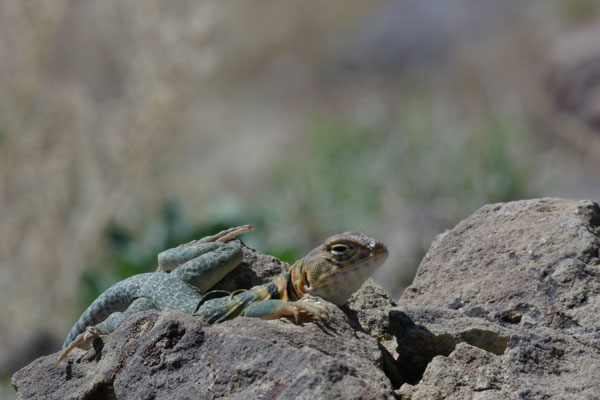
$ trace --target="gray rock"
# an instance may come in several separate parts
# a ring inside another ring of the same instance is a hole
[[[594,399],[600,392],[600,208],[594,202],[540,199],[485,206],[450,230],[438,236],[421,264],[414,281],[396,304],[383,289],[370,280],[341,309],[325,302],[331,317],[325,322],[295,325],[287,321],[264,321],[245,317],[211,326],[196,318],[172,311],[147,311],[134,316],[109,336],[96,340],[91,351],[78,350],[76,360],[54,366],[57,354],[40,358],[16,373],[12,379],[19,399],[164,398],[255,398],[290,399],[301,398],[502,399]],[[226,278],[225,286],[246,287],[267,280],[288,265],[246,249],[244,270]]]
[[[403,399],[452,398],[495,399],[598,398],[600,391],[600,273],[600,209],[597,204],[587,201],[571,201],[555,199],[540,199],[485,206],[460,223],[452,230],[438,236],[420,266],[413,284],[408,288],[398,302],[400,306],[390,311],[390,329],[398,340],[398,363],[408,381],[396,392]]]
[[[511,332],[507,329],[479,318],[468,317],[455,310],[436,307],[414,307],[399,307],[390,311],[390,330],[396,334],[397,340],[397,357],[400,367],[408,381],[414,383],[418,381],[433,358],[440,355],[445,356],[450,356],[458,344],[466,343],[497,355],[504,354]]]
[[[331,317],[326,321],[296,325],[286,320],[271,321],[242,317],[216,325],[208,325],[200,319],[175,311],[148,311],[136,314],[110,335],[96,340],[89,351],[75,350],[77,359],[55,365],[58,354],[42,357],[14,374],[12,381],[19,399],[148,399],[152,398],[203,399],[222,398],[245,399],[259,398],[272,399],[311,399],[315,398],[348,399],[394,399],[393,387],[383,369],[394,371],[393,358],[361,325],[361,319],[370,320],[370,307],[392,302],[383,290],[371,282],[352,298],[361,310],[345,307],[346,314],[333,304],[324,302]],[[236,284],[246,286],[268,279],[279,269],[288,267],[274,258],[245,249],[245,264],[240,272],[225,279],[236,279]]]

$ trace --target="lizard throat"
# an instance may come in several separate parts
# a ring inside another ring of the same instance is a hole
[[[388,254],[387,249],[376,254],[372,254],[367,258],[357,263],[340,268],[334,273],[321,279],[317,282],[310,282],[307,293],[320,297],[337,305],[341,306],[347,302],[351,295],[357,291],[362,285],[387,258]]]

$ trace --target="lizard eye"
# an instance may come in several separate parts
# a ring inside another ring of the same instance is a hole
[[[331,247],[330,252],[335,256],[341,256],[345,254],[349,249],[349,246],[348,246],[344,244],[336,244]]]

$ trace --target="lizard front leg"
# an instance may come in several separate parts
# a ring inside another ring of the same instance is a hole
[[[283,317],[288,318],[293,318],[295,322],[310,320],[316,318],[324,318],[328,315],[326,309],[316,302],[312,302],[312,304],[305,300],[288,302],[290,301],[268,299],[255,302],[245,308],[241,315],[250,317],[259,318],[266,320],[278,319]]]

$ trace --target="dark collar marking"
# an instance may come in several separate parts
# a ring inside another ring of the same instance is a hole
[[[291,274],[288,272],[286,272],[286,288],[285,288],[287,296],[290,301],[294,301],[297,300],[297,297],[294,291],[293,292]]]
[[[266,286],[266,288],[269,294],[271,300],[272,299],[280,299],[280,294],[279,290],[277,286],[274,282],[269,282]]]

